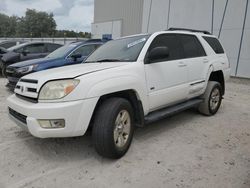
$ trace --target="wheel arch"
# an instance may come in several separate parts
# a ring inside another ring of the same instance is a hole
[[[92,123],[95,116],[97,110],[104,101],[110,98],[116,98],[114,97],[123,98],[129,101],[131,104],[133,108],[134,112],[135,122],[137,127],[142,127],[144,124],[144,113],[143,106],[138,94],[135,90],[131,89],[126,90],[120,91],[119,91],[103,95],[100,97],[95,107],[91,120]]]
[[[226,94],[225,93],[225,82],[224,75],[222,70],[217,70],[219,71],[215,71],[211,72],[211,73],[209,77],[209,81],[215,81],[220,83],[222,88],[222,95]]]

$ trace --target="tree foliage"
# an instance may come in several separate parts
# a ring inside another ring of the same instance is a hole
[[[15,16],[12,16],[10,17],[3,14],[0,14],[0,35],[3,36],[11,36],[9,37],[15,36],[16,32],[17,20],[19,19]]]
[[[2,14],[0,14],[0,37],[90,37],[90,33],[81,32],[77,33],[73,31],[63,30],[56,30],[56,20],[55,22],[53,13],[49,13],[45,12],[37,11],[33,9],[27,9],[25,16],[21,17],[13,16],[9,16]]]

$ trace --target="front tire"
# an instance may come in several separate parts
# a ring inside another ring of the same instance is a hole
[[[120,98],[110,98],[103,102],[99,107],[96,112],[94,120],[92,136],[95,149],[100,155],[104,157],[116,159],[120,158],[125,155],[129,148],[132,141],[134,130],[134,119],[133,110],[131,104],[126,99]]]
[[[203,103],[200,104],[198,108],[199,112],[204,115],[208,116],[212,116],[212,115],[216,114],[220,107],[222,100],[222,88],[220,83],[213,81],[209,81],[205,92],[201,98],[204,99]]]
[[[1,68],[2,68],[1,72],[2,70],[2,75],[5,79],[6,77],[6,67],[3,63]]]

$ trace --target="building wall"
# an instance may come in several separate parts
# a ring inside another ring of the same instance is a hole
[[[95,0],[94,5],[94,23],[92,24],[92,28],[95,29],[93,35],[93,37],[100,36],[100,34],[99,30],[101,30],[102,26],[98,26],[102,23],[107,23],[103,26],[107,28],[105,32],[109,29],[110,33],[116,36],[119,30],[117,27],[116,31],[113,31],[112,26],[113,21],[115,21],[119,20],[121,23],[121,31],[120,36],[124,36],[134,34],[141,33],[142,18],[143,8],[143,0]],[[108,33],[103,33],[106,34],[110,34]]]
[[[139,33],[149,33],[166,29],[172,27],[192,28],[193,29],[207,30],[218,36],[223,45],[224,46],[230,61],[231,69],[231,75],[234,76],[250,78],[250,5],[249,0],[133,0],[105,0],[105,4],[103,0],[95,0],[95,22],[102,22],[106,20],[113,20],[118,19],[122,20],[121,36]],[[245,22],[245,28],[243,31],[244,20]],[[113,6],[109,5],[112,1]]]

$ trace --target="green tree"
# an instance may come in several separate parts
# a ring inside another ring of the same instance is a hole
[[[85,32],[76,32],[72,30],[56,30],[56,23],[54,19],[54,16],[51,12],[50,14],[45,12],[37,11],[33,9],[27,9],[25,16],[21,17],[13,16],[9,16],[0,13],[0,37],[55,37],[64,37],[85,38],[89,38],[91,37],[91,33]]]
[[[55,32],[56,28],[56,23],[53,17],[53,13],[49,14],[45,12],[39,12],[35,10],[27,9],[25,16],[19,19],[17,30],[18,35],[25,37],[48,37],[52,36]]]
[[[9,17],[6,15],[0,13],[0,36],[3,37],[7,37],[8,35],[8,34],[7,30],[6,30],[9,23]]]

